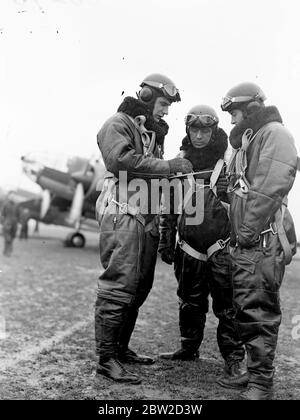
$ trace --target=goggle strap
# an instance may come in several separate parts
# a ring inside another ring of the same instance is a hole
[[[234,103],[237,103],[242,102],[240,103],[246,102],[257,99],[260,95],[258,92],[256,95],[252,96],[246,96],[228,97],[224,97],[222,103],[222,109],[225,109],[230,105]]]
[[[148,85],[148,86],[160,89],[164,89],[167,94],[171,97],[175,97],[179,92],[179,90],[173,85],[169,84],[163,85],[162,83],[158,82],[150,81],[146,81],[148,82],[143,82],[143,85]],[[171,89],[170,91],[169,87],[170,85]]]
[[[194,122],[199,119],[202,124],[208,126],[213,125],[218,123],[218,121],[214,116],[207,114],[188,114],[185,118],[185,122],[186,124],[190,124],[193,122]],[[209,119],[212,123],[210,124],[208,124]]]

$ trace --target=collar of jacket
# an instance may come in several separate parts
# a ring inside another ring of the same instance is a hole
[[[149,108],[143,103],[139,100],[132,97],[125,97],[123,101],[120,105],[117,111],[122,112],[132,117],[133,119],[138,116],[141,115],[145,116],[146,118],[145,126],[147,130],[156,132],[156,141],[163,149],[164,139],[168,132],[169,127],[167,123],[162,119],[158,122],[155,121]]]
[[[187,136],[184,137],[180,150],[183,150],[183,157],[187,159],[192,163],[194,171],[196,171],[213,168],[218,160],[224,157],[224,154],[228,146],[228,136],[222,128],[217,128],[215,135],[206,147],[200,149],[193,146]]]
[[[230,133],[229,139],[231,146],[235,149],[241,148],[242,142],[242,137],[246,129],[251,128],[254,134],[262,127],[268,123],[273,122],[278,122],[282,123],[282,119],[280,114],[278,110],[275,106],[266,106],[268,107],[263,107],[258,110],[242,121],[233,128]]]

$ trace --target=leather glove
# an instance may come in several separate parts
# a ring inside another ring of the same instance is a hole
[[[235,235],[232,233],[231,233],[230,237],[229,246],[233,248],[236,247],[237,242],[236,238],[237,239]]]
[[[160,251],[162,261],[170,265],[172,265],[174,261],[174,250],[170,248],[165,248]]]
[[[191,162],[188,160],[187,159],[178,157],[179,158],[175,158],[168,161],[169,162],[170,170],[171,173],[174,174],[178,172],[185,173],[190,173],[193,171],[193,167]]]
[[[227,194],[228,182],[228,181],[225,175],[220,175],[216,184],[217,190],[217,195],[226,194]]]

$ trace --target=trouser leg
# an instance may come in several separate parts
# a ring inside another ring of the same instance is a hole
[[[226,248],[212,255],[209,261],[210,281],[210,290],[212,298],[212,305],[215,316],[217,317],[219,321],[217,329],[217,339],[220,352],[229,367],[235,363],[244,360],[245,350],[243,344],[238,335],[234,321],[233,290],[231,274],[231,259],[229,253]]]
[[[124,353],[128,347],[130,339],[135,327],[136,322],[138,315],[138,309],[134,307],[127,307],[124,316],[124,321],[122,325],[118,339],[118,350],[120,353]]]
[[[4,234],[4,244],[3,255],[8,256],[9,254],[10,243],[6,236]]]
[[[206,315],[202,307],[200,310],[199,306],[186,302],[180,302],[179,307],[179,323],[181,338],[181,344],[183,348],[189,351],[194,352],[198,350],[202,342],[204,334],[204,330],[206,319]]]
[[[237,248],[233,255],[233,262],[234,302],[236,306],[236,321],[240,336],[246,346],[249,377],[249,383],[267,387],[272,386],[273,381],[274,369],[273,362],[276,349],[279,328],[281,321],[281,315],[279,295],[279,290],[284,273],[284,258],[276,235],[269,234],[267,238],[267,246],[263,249],[260,244],[250,249],[243,249]]]
[[[14,232],[14,227],[9,223],[4,223],[3,226],[4,246],[3,254],[7,256],[10,256],[12,252],[13,248]]]
[[[122,214],[111,214],[107,213],[103,216],[100,228],[100,258],[104,271],[99,277],[95,316],[96,348],[97,353],[102,354],[106,357],[110,353],[116,355],[120,335],[125,320],[128,307],[130,307],[135,297],[140,275],[140,265],[139,258],[142,252],[143,240],[142,233],[136,219],[131,216]]]
[[[101,296],[101,290],[97,297],[95,312],[95,333],[97,352],[99,356],[99,361],[97,365],[96,372],[109,378],[117,382],[138,384],[142,381],[138,376],[125,369],[118,359],[118,347],[117,349],[118,339],[123,323],[125,312],[125,305],[118,301],[108,299],[104,296]]]
[[[110,358],[117,358],[117,343],[123,323],[126,307],[121,302],[110,300],[98,294],[95,307],[95,329],[96,351],[100,358],[100,361],[104,361]]]
[[[130,305],[128,306],[125,317],[119,340],[120,351],[123,352],[128,348],[131,336],[134,330],[140,307],[141,307],[147,298],[151,290],[153,284],[155,268],[157,256],[157,251],[159,238],[155,231],[153,232],[148,232],[145,234],[145,238],[143,250],[141,258],[141,267],[140,274],[135,296]]]
[[[197,260],[177,248],[176,255],[175,273],[178,281],[178,288],[177,292],[179,299],[179,323],[182,347],[193,352],[197,351],[201,344],[203,339],[204,330],[206,319],[206,314],[208,311],[208,297],[209,291],[206,276],[206,263]]]

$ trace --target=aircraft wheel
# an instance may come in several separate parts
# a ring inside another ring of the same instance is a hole
[[[78,232],[74,233],[72,233],[68,235],[65,241],[65,246],[71,247],[82,248],[85,246],[85,242],[86,242],[84,235]]]

